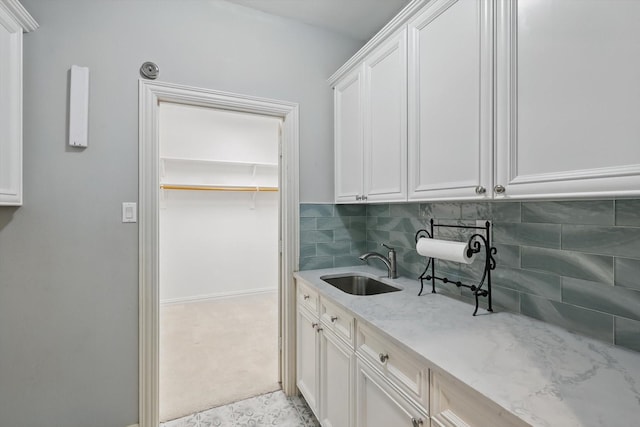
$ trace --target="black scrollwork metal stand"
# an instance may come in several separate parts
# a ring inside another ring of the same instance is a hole
[[[497,249],[491,246],[490,233],[490,221],[486,222],[484,227],[455,225],[434,224],[434,220],[430,219],[430,231],[423,229],[419,230],[415,236],[416,244],[420,238],[434,238],[434,227],[485,230],[484,235],[475,232],[468,240],[467,256],[471,257],[476,254],[481,252],[483,245],[486,254],[483,274],[481,279],[477,285],[470,285],[457,281],[450,280],[446,277],[438,277],[435,273],[435,263],[434,258],[429,258],[424,271],[419,277],[421,285],[420,291],[418,295],[421,296],[424,288],[424,280],[431,280],[432,284],[432,293],[436,293],[435,286],[435,279],[439,280],[445,283],[452,283],[459,287],[464,287],[470,289],[475,297],[475,308],[473,316],[477,314],[480,296],[487,298],[488,306],[487,311],[492,312],[491,287],[491,271],[496,268],[496,263],[493,255],[497,254]],[[486,289],[482,287],[486,284]]]

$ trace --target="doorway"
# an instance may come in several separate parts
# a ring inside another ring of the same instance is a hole
[[[160,208],[162,204],[161,176],[162,170],[159,121],[162,102],[190,107],[207,108],[274,118],[281,122],[281,144],[278,169],[279,203],[277,275],[280,285],[276,293],[278,308],[278,338],[280,379],[285,393],[291,395],[295,393],[294,340],[295,294],[292,274],[297,263],[298,227],[298,109],[296,104],[158,82],[140,80],[140,293],[140,427],[157,427],[159,423],[159,348],[160,326]],[[256,203],[249,195],[247,203]]]
[[[278,335],[279,243],[279,154],[281,118],[181,104],[160,102],[159,119],[161,194],[159,218],[160,254],[160,423],[165,422],[280,389]]]

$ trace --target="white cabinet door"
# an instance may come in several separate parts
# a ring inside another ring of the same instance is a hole
[[[360,66],[337,84],[334,90],[334,107],[335,121],[334,125],[335,133],[334,137],[335,147],[335,198],[337,203],[352,203],[360,200],[364,192],[362,184],[363,172],[363,129],[362,106],[362,67]]]
[[[297,323],[296,327],[297,331],[297,386],[315,415],[319,414],[318,407],[319,365],[318,350],[319,340],[317,331],[319,324],[317,317],[312,315],[298,305],[297,314]]]
[[[427,427],[429,423],[428,417],[419,410],[398,392],[391,387],[373,370],[358,360],[357,365],[357,405],[356,426],[361,427]]]
[[[497,154],[496,183],[505,189],[497,198],[586,197],[640,195],[640,5],[639,1],[617,0],[539,0],[535,1],[499,0],[497,31]]]
[[[354,354],[352,349],[347,346],[327,329],[323,329],[320,338],[320,386],[321,416],[320,420],[323,427],[351,427],[353,423],[353,380]]]
[[[22,205],[22,59],[22,51],[23,31],[28,31],[37,28],[37,24],[18,2],[12,1],[0,0],[0,206],[7,205]]]
[[[493,67],[492,63],[493,41],[493,2],[489,0],[434,0],[408,24],[409,34],[409,101],[408,106],[409,146],[409,200],[468,199],[491,198],[491,192],[482,190],[492,187],[493,101]]]
[[[367,202],[387,201],[404,201],[407,197],[407,65],[406,30],[403,30],[378,47],[366,60],[364,66],[364,192]]]

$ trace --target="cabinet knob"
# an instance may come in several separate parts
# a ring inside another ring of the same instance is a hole
[[[318,327],[317,329],[316,327],[316,332],[319,333],[324,329],[320,327]]]
[[[506,190],[504,186],[500,185],[496,185],[494,188],[495,193],[500,194],[505,193]]]
[[[310,296],[306,294],[304,296],[303,294],[303,299],[305,300],[309,300]]]
[[[312,328],[317,329],[318,325],[318,323],[315,323],[315,322],[311,324]]]
[[[368,199],[366,195],[364,195],[360,198],[363,200],[367,200]]]
[[[423,425],[424,422],[423,421],[421,418],[417,419],[415,418],[413,418],[411,419],[412,423],[412,427],[417,427]]]
[[[331,316],[331,319],[330,317],[331,322],[333,322],[337,321],[338,317],[336,316]]]
[[[356,201],[358,201],[362,200],[362,196],[358,195],[356,195]]]
[[[477,186],[475,189],[476,194],[481,195],[486,193],[486,188],[482,186]]]
[[[379,359],[381,363],[386,363],[389,358],[388,354],[379,353]]]

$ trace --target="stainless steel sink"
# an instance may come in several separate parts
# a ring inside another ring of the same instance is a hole
[[[342,291],[354,295],[373,295],[391,292],[400,291],[401,289],[388,285],[370,277],[354,274],[344,274],[346,275],[332,276],[321,276],[320,279]]]

